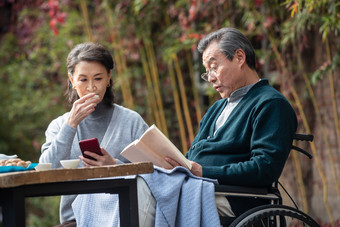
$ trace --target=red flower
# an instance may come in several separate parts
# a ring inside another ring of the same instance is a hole
[[[180,37],[180,41],[183,42],[187,39],[187,38],[186,34],[184,34]]]
[[[254,2],[254,6],[258,8],[263,4],[263,0],[255,0]]]
[[[268,16],[267,18],[266,16],[266,21],[264,23],[264,27],[268,28],[271,27],[274,22],[275,21],[273,17]]]
[[[64,12],[58,12],[56,16],[58,22],[62,24],[65,23],[65,19],[67,14]]]
[[[50,23],[50,27],[54,34],[57,35],[59,32],[57,26],[58,28],[58,24],[62,24],[65,23],[66,15],[68,15],[64,12],[61,12],[59,8],[59,0],[49,0],[48,3],[49,11]]]

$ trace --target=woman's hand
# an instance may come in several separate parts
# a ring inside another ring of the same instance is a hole
[[[91,113],[95,110],[96,105],[98,104],[99,98],[100,97],[95,97],[95,93],[91,93],[82,97],[74,102],[67,121],[66,123],[73,127],[74,128],[76,128],[80,122],[84,119]]]
[[[82,161],[83,165],[88,167],[91,166],[97,166],[112,165],[116,164],[116,159],[112,158],[108,152],[103,148],[101,148],[102,156],[95,153],[94,152],[86,151],[83,153],[85,154],[92,157],[93,158],[97,160],[95,160],[89,159],[82,156],[79,156],[79,157]]]
[[[196,176],[201,177],[202,177],[202,166],[199,164],[195,162],[188,160],[192,165],[192,167],[190,171],[190,172]],[[177,166],[181,166],[178,162],[174,160],[169,157],[166,157],[165,159],[169,164],[173,166],[173,168]]]

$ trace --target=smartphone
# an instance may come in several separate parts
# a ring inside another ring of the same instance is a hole
[[[88,139],[79,141],[79,145],[82,153],[84,157],[90,159],[95,160],[97,160],[83,153],[86,151],[94,152],[95,153],[99,155],[103,155],[101,151],[99,143],[97,139],[98,138],[90,138],[92,139]]]

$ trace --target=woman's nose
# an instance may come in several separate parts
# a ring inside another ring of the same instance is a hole
[[[88,91],[95,91],[96,89],[95,83],[93,81],[89,81],[88,88],[87,86]]]

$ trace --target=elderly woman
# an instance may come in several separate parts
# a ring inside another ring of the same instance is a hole
[[[72,106],[71,110],[55,119],[50,123],[46,131],[46,141],[42,146],[39,162],[48,162],[52,163],[52,168],[57,168],[61,167],[60,160],[80,158],[84,166],[93,166],[110,165],[129,162],[119,154],[125,147],[133,141],[139,138],[148,127],[140,115],[137,113],[114,103],[113,84],[111,77],[114,64],[111,54],[105,47],[95,43],[83,43],[75,46],[68,55],[66,64],[68,70],[69,84],[67,93],[69,102]],[[60,222],[65,226],[75,226],[74,216],[71,205],[77,195],[61,196],[60,213]],[[88,151],[84,153],[96,160],[83,157],[79,146],[79,141],[91,138],[97,138],[100,144],[102,156]]]

